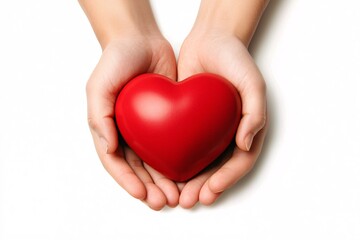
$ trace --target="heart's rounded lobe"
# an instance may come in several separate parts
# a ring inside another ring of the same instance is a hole
[[[146,163],[170,179],[181,182],[190,179],[216,159],[227,147],[233,139],[241,117],[241,103],[239,93],[230,82],[219,76],[207,73],[201,73],[180,82],[176,82],[157,74],[144,74],[134,78],[125,85],[118,96],[115,107],[116,122],[122,136],[131,149]]]

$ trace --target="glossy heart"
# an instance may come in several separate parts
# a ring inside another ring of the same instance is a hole
[[[115,109],[116,122],[122,136],[127,143],[143,161],[170,179],[181,182],[190,179],[202,170],[218,157],[227,147],[231,143],[239,123],[241,114],[241,103],[239,94],[233,85],[225,79],[217,75],[202,73],[193,76],[181,82],[176,82],[158,74],[144,74],[137,77],[128,82],[121,91],[117,99]]]

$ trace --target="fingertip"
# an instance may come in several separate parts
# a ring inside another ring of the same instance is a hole
[[[222,184],[220,185],[218,181],[214,180],[213,179],[215,178],[210,178],[208,184],[208,188],[211,192],[216,193],[221,192],[222,190]]]
[[[248,162],[241,159],[239,154],[244,153],[244,152],[238,149],[235,149],[231,158],[208,180],[207,186],[210,191],[215,194],[219,194],[223,192],[228,189],[235,184],[244,173],[248,171],[251,166]]]
[[[200,203],[206,206],[212,205],[218,198],[221,194],[223,192],[214,192],[212,189],[211,191],[209,183],[207,184],[205,184],[201,190],[199,198]]]
[[[173,191],[172,189],[168,191],[167,191],[164,193],[167,199],[167,205],[172,208],[176,207],[179,203],[179,193],[177,191]]]
[[[167,204],[170,208],[174,208],[178,206],[179,204],[179,203],[178,199],[174,201],[170,201],[170,199]]]
[[[180,195],[179,201],[179,205],[183,208],[185,209],[189,209],[195,206],[199,199],[199,193],[201,186],[194,186],[190,181],[190,185],[189,183],[185,185]]]
[[[145,200],[147,196],[146,191],[147,190],[143,189],[137,188],[138,189],[127,190],[127,191],[130,195],[136,199],[141,200],[141,201]]]
[[[115,153],[117,150],[119,142],[118,137],[118,135],[115,123],[113,119],[114,118],[107,117],[103,119],[103,123],[102,128],[103,135],[107,141],[108,145],[107,146],[107,153]]]
[[[266,119],[265,115],[245,114],[241,120],[240,125],[237,131],[235,139],[237,145],[241,150],[246,151],[250,151],[253,141],[254,138],[259,131],[264,128],[264,127],[266,123]]]
[[[116,140],[108,141],[105,137],[101,136],[98,136],[99,140],[100,141],[98,141],[101,153],[108,154],[115,154],[118,149],[118,142]]]
[[[165,177],[147,164],[145,163],[144,162],[144,166],[150,175],[155,185],[162,191],[165,196],[167,201],[167,205],[172,208],[177,206],[179,202],[179,190],[177,186],[174,182],[169,179]]]
[[[126,183],[124,182],[118,182],[120,186],[121,186],[133,197],[139,200],[145,200],[147,197],[147,191],[144,185],[139,179],[136,175],[130,174],[129,174],[126,179],[127,179]]]
[[[144,201],[152,210],[159,211],[165,207],[167,203],[167,201],[166,197],[163,193],[156,185],[152,183],[148,183],[146,186],[147,195],[145,200]]]
[[[185,209],[189,209],[195,206],[198,201],[198,197],[195,195],[185,194],[181,194],[179,200],[179,205],[183,208]]]
[[[90,129],[92,133],[95,133],[94,137],[98,138],[98,142],[100,149],[101,147],[101,152],[108,154],[112,154],[116,152],[118,148],[119,140],[118,141],[118,136],[115,124],[113,120],[105,118],[106,119],[100,120],[89,119],[89,123]]]
[[[244,138],[242,135],[240,130],[238,130],[237,135],[236,133],[235,140],[236,144],[238,147],[239,148],[243,151],[248,151],[250,150],[247,150],[251,148],[251,144],[249,147],[246,146]]]
[[[157,182],[155,183],[160,185],[158,186],[165,196],[167,205],[172,208],[176,207],[179,203],[179,192],[175,184],[169,181],[166,185],[165,181],[163,185]]]
[[[246,151],[246,152],[250,151],[253,141],[255,135],[252,133],[248,133],[248,134],[244,136],[244,137],[239,134],[238,133],[235,139],[236,144],[242,151]]]
[[[106,149],[105,149],[107,154],[112,154],[116,152],[118,148],[118,144],[117,140],[112,140],[114,141],[110,141],[110,144],[109,142]]]

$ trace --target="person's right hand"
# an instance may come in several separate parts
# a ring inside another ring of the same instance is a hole
[[[161,210],[166,204],[172,207],[178,205],[179,195],[179,191],[175,183],[161,175],[145,164],[132,150],[120,143],[116,126],[114,120],[114,108],[117,96],[124,85],[131,79],[140,74],[148,72],[162,74],[172,79],[176,79],[176,60],[172,49],[170,45],[160,34],[148,35],[140,33],[138,34],[126,34],[122,37],[110,41],[106,45],[100,60],[89,79],[86,87],[88,108],[88,121],[97,152],[104,167],[120,186],[124,188],[130,195],[147,203],[149,207],[155,210]]]

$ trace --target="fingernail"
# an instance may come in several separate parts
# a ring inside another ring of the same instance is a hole
[[[100,136],[100,141],[103,147],[103,150],[104,148],[107,155],[108,152],[108,143],[105,138],[101,137]]]
[[[245,139],[245,146],[248,152],[250,150],[253,140],[254,137],[253,134],[248,134],[246,138]]]

